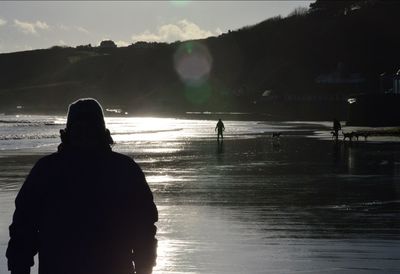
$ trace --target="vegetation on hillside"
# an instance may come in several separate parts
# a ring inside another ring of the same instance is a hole
[[[262,112],[293,118],[301,116],[328,117],[332,115],[342,115],[345,109],[345,97],[355,93],[371,93],[379,91],[379,75],[384,72],[393,73],[400,67],[399,53],[400,41],[396,24],[400,6],[397,2],[371,0],[359,1],[329,1],[317,0],[308,10],[296,9],[286,18],[274,17],[258,24],[205,39],[171,43],[153,43],[139,42],[127,47],[115,48],[110,41],[97,48],[89,45],[70,48],[55,47],[48,49],[4,54],[0,54],[0,112],[12,110],[19,104],[32,111],[64,111],[69,102],[80,97],[96,97],[107,107],[121,108],[131,113],[166,113],[192,111],[241,111]]]

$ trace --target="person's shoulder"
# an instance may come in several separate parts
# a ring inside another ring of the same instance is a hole
[[[117,152],[113,151],[110,151],[109,156],[110,154],[110,157],[116,160],[126,162],[132,162],[133,160],[132,158],[127,155]]]
[[[112,161],[116,162],[121,165],[131,167],[137,168],[138,166],[138,165],[134,160],[133,158],[127,155],[120,153],[112,151],[111,150],[110,155]]]
[[[54,170],[54,168],[57,164],[59,161],[59,157],[60,159],[59,153],[54,153],[47,155],[43,156],[37,160],[33,167],[33,170],[40,172],[42,171],[46,171],[46,172]]]
[[[57,153],[54,153],[47,155],[44,156],[39,159],[36,164],[40,166],[41,165],[46,165],[52,163],[56,161],[60,158],[60,154],[56,152]]]
[[[143,172],[140,166],[135,161],[133,158],[127,155],[112,151],[111,153],[110,151],[111,162],[109,162],[109,167],[114,167],[124,174],[130,174],[130,176],[142,176]]]

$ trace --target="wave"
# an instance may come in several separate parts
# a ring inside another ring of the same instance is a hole
[[[391,206],[400,204],[400,200],[387,200],[385,201],[377,201],[365,202],[355,203],[345,204],[335,205],[323,206],[320,208],[325,208],[337,210],[355,210],[360,209],[377,207],[386,206]]]
[[[20,135],[6,135],[0,136],[0,140],[22,140],[26,139],[33,140],[42,139],[46,139],[59,138],[59,134],[22,134]]]
[[[53,122],[54,121],[39,121],[21,120],[0,120],[0,124],[14,125],[19,127],[22,126],[57,126],[61,125],[61,124]]]
[[[34,134],[30,133],[22,134],[12,134],[0,135],[0,140],[25,140],[23,139],[31,140],[46,139],[59,138],[59,133],[55,133],[53,132],[51,133],[40,133]],[[148,134],[155,133],[168,132],[179,131],[184,130],[181,128],[177,128],[173,129],[159,130],[137,131],[133,132],[134,131],[122,132],[113,132],[112,135],[122,135],[143,134]],[[53,124],[56,125],[58,124]]]
[[[396,204],[400,204],[400,200],[390,200],[386,201],[376,201],[361,203],[362,204],[368,206],[377,206],[381,205]]]

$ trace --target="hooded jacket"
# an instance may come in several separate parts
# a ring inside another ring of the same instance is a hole
[[[155,239],[156,229],[154,224],[158,219],[157,209],[153,201],[153,197],[142,170],[131,158],[107,149],[92,151],[77,150],[67,147],[58,152],[40,159],[34,166],[16,197],[16,207],[10,229],[10,239],[6,255],[8,259],[8,269],[15,273],[32,267],[34,254],[39,253],[39,274],[123,274],[134,273],[134,267],[137,273],[150,273],[155,264],[157,239]]]

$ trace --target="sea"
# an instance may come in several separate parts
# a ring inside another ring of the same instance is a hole
[[[366,140],[362,137],[357,141],[334,141],[331,136],[332,121],[263,121],[224,116],[225,129],[223,142],[217,141],[215,129],[217,121],[206,115],[189,114],[182,118],[138,117],[106,117],[106,123],[115,142],[112,150],[129,155],[141,166],[152,191],[159,211],[157,263],[152,273],[188,274],[325,273],[400,273],[400,137],[371,136]],[[66,116],[0,115],[0,274],[8,273],[5,255],[8,239],[8,229],[14,209],[14,199],[34,163],[43,156],[56,151],[60,142],[59,130],[65,128]],[[280,138],[272,137],[272,132],[281,132]],[[37,274],[37,262],[30,273]],[[344,126],[343,131],[358,130]]]

